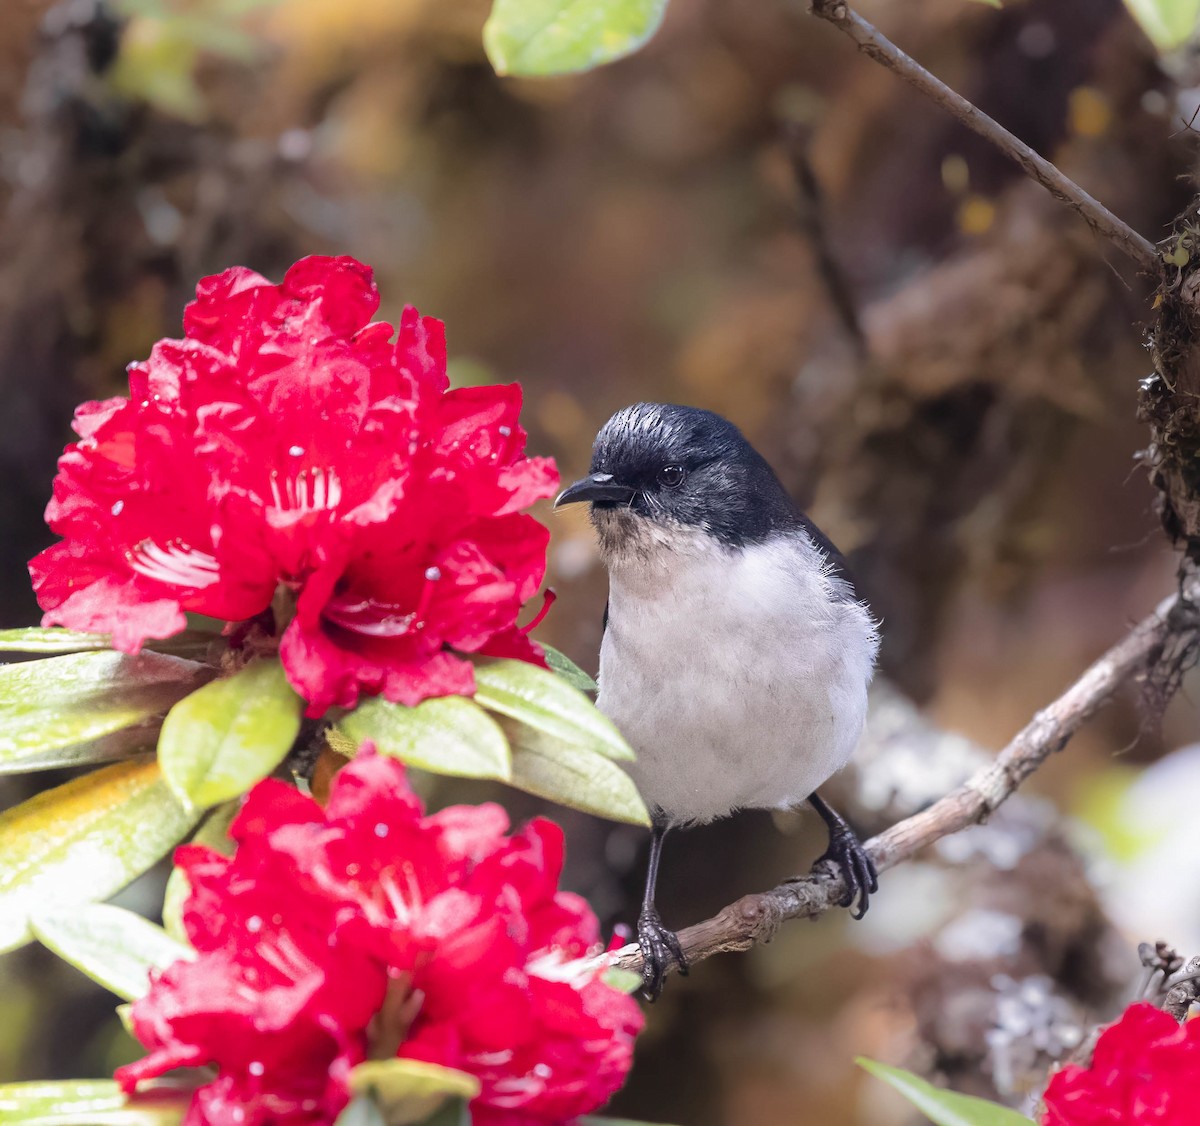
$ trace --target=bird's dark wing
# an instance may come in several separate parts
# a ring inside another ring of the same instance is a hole
[[[830,561],[832,574],[844,584],[845,600],[859,600],[855,582],[845,557],[827,536],[802,512],[797,509],[796,514],[800,525],[817,547]]]

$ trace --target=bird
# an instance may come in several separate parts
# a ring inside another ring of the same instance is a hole
[[[587,502],[610,584],[599,659],[597,707],[619,728],[637,756],[627,767],[651,813],[650,853],[637,933],[643,961],[642,992],[656,1000],[672,965],[685,974],[689,965],[676,933],[664,926],[655,904],[663,841],[670,829],[704,824],[744,809],[794,809],[807,801],[828,827],[828,848],[818,862],[831,861],[845,881],[840,903],[861,919],[879,885],[875,865],[849,825],[816,791],[849,761],[862,733],[879,642],[877,622],[856,590],[841,553],[793,501],[773,470],[733,423],[711,411],[684,405],[640,402],[616,412],[595,438],[588,475],[561,491],[554,508]]]

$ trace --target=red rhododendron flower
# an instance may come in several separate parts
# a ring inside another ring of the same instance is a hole
[[[1200,1089],[1200,1021],[1180,1022],[1148,1003],[1134,1004],[1099,1037],[1090,1067],[1069,1064],[1054,1074],[1044,1095],[1043,1126],[1192,1126],[1200,1121],[1197,1093]]]
[[[31,571],[45,623],[110,633],[117,648],[134,653],[147,638],[165,638],[184,628],[186,611],[238,622],[265,614],[279,586],[296,595],[296,614],[281,637],[281,657],[289,678],[317,716],[332,704],[351,706],[362,689],[411,705],[428,696],[473,692],[472,669],[453,650],[542,660],[541,651],[516,628],[517,614],[543,583],[547,531],[520,509],[553,493],[559,478],[551,460],[525,458],[519,385],[448,389],[443,324],[407,308],[398,328],[371,320],[380,300],[369,268],[350,258],[309,257],[295,264],[278,287],[243,267],[203,280],[184,316],[185,339],[159,341],[148,361],[130,366],[130,397],[82,404],[73,424],[80,437],[62,456],[46,518],[63,540],[32,560]]]
[[[239,845],[232,859],[200,846],[183,846],[175,856],[192,886],[182,919],[198,958],[177,963],[153,978],[150,992],[133,1006],[134,1029],[151,1054],[116,1073],[126,1089],[179,1065],[216,1064],[219,1076],[194,1096],[186,1126],[306,1126],[332,1122],[348,1099],[347,1074],[380,1044],[369,1042],[372,1018],[381,1010],[390,981],[408,983],[420,1005],[396,1054],[471,1072],[483,1085],[471,1108],[475,1122],[496,1126],[565,1123],[600,1106],[624,1082],[642,1017],[634,1000],[604,983],[595,962],[581,960],[599,947],[598,922],[582,898],[556,889],[563,859],[562,831],[541,819],[509,837],[507,817],[499,806],[453,807],[425,817],[397,762],[368,752],[335,775],[326,809],[277,780],[263,781],[251,791],[230,832]]]

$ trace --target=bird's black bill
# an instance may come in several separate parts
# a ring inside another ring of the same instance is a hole
[[[634,498],[635,490],[628,486],[617,483],[609,473],[595,473],[572,484],[557,497],[554,507],[557,508],[569,504],[587,502],[604,505],[626,505]]]

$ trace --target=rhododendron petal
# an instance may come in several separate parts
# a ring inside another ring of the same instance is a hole
[[[473,692],[472,668],[448,650],[472,652],[489,647],[539,662],[540,652],[514,635],[519,612],[544,581],[547,531],[519,510],[554,493],[558,479],[552,461],[525,458],[518,385],[448,390],[444,327],[406,307],[398,329],[372,321],[380,300],[369,268],[351,258],[311,257],[292,265],[279,286],[240,266],[202,281],[184,315],[185,339],[158,341],[146,362],[130,365],[130,396],[81,405],[74,422],[81,440],[63,451],[46,520],[66,539],[30,564],[46,619],[74,629],[111,633],[124,650],[182,630],[186,611],[271,629],[268,611],[280,585],[298,595],[296,620],[280,642],[281,660],[313,718],[333,706],[351,707],[363,692],[411,705],[428,697]]]
[[[476,651],[482,656],[522,660],[543,667],[548,667],[546,654],[542,647],[521,630],[515,627],[507,631],[497,633]]]
[[[447,391],[450,382],[446,372],[447,350],[443,323],[431,317],[422,317],[414,307],[406,306],[403,310],[398,330],[395,354],[399,363],[425,393],[439,395]]]
[[[506,515],[527,507],[536,501],[553,495],[557,488],[559,477],[556,465],[552,459],[538,457],[524,459],[501,470],[497,477],[497,489],[506,496],[495,510],[495,515]]]
[[[493,850],[510,829],[510,820],[506,811],[496,803],[485,803],[477,806],[451,806],[427,817],[427,823],[437,829],[439,854],[448,865],[470,858],[474,860]]]
[[[327,258],[312,256],[299,261],[289,268],[280,287],[281,291],[302,300],[308,300],[318,307],[323,320],[333,334],[349,336],[368,323],[379,306],[379,298],[370,268],[350,257]]]
[[[354,768],[341,770],[334,776],[325,808],[325,817],[389,824],[404,822],[415,823],[422,813],[421,803],[406,784],[403,768],[398,769],[394,761],[377,754],[364,754],[353,764]]]
[[[148,599],[140,584],[132,579],[122,581],[106,575],[70,595],[43,615],[42,626],[62,625],[79,631],[111,634],[113,647],[127,653],[138,653],[144,640],[168,638],[186,628],[186,618],[178,602],[165,599]]]
[[[290,824],[321,822],[324,818],[321,808],[314,800],[278,779],[267,779],[250,790],[229,829],[229,835],[236,841],[250,840],[261,837],[274,829]]]
[[[1148,1003],[1137,1003],[1127,1008],[1120,1019],[1103,1031],[1098,1039],[1090,1065],[1067,1064],[1052,1076],[1044,1096],[1044,1109],[1040,1122],[1045,1126],[1134,1126],[1144,1123],[1159,1126],[1189,1126],[1195,1119],[1195,1093],[1200,1083],[1200,1021],[1180,1022]]]
[[[453,694],[470,695],[475,691],[472,664],[442,650],[430,651],[429,643],[414,639],[405,646],[371,639],[357,640],[355,650],[342,647],[323,629],[306,628],[298,616],[282,637],[280,655],[294,688],[310,702],[306,715],[316,718],[331,706],[353,706],[360,689],[382,694],[393,702],[413,707],[428,697]]]
[[[503,459],[506,463],[512,459],[512,454],[523,448],[524,434],[516,425],[523,395],[520,384],[487,385],[458,388],[445,394],[440,403],[439,420],[441,431],[438,443],[440,449],[453,455],[457,461],[475,463]]]
[[[85,402],[76,410],[71,426],[81,438],[89,438],[119,410],[128,404],[126,399],[119,397],[114,397],[106,400]]]
[[[126,1090],[179,1064],[214,1063],[219,1075],[194,1095],[188,1121],[201,1126],[241,1121],[273,1126],[329,1126],[349,1098],[348,1073],[372,1048],[373,1019],[397,985],[419,1000],[396,1054],[467,1072],[481,1081],[471,1109],[475,1122],[559,1126],[599,1107],[623,1082],[643,1018],[631,998],[603,983],[603,968],[569,958],[596,951],[597,920],[579,898],[556,890],[562,860],[561,831],[542,820],[509,837],[507,818],[498,806],[456,807],[426,817],[396,761],[366,752],[336,774],[326,808],[272,780],[255,787],[232,828],[239,848],[232,858],[194,845],[176,855],[193,887],[183,917],[198,956],[153,976],[150,992],[133,1006],[133,1028],[151,1054],[117,1073]]]

